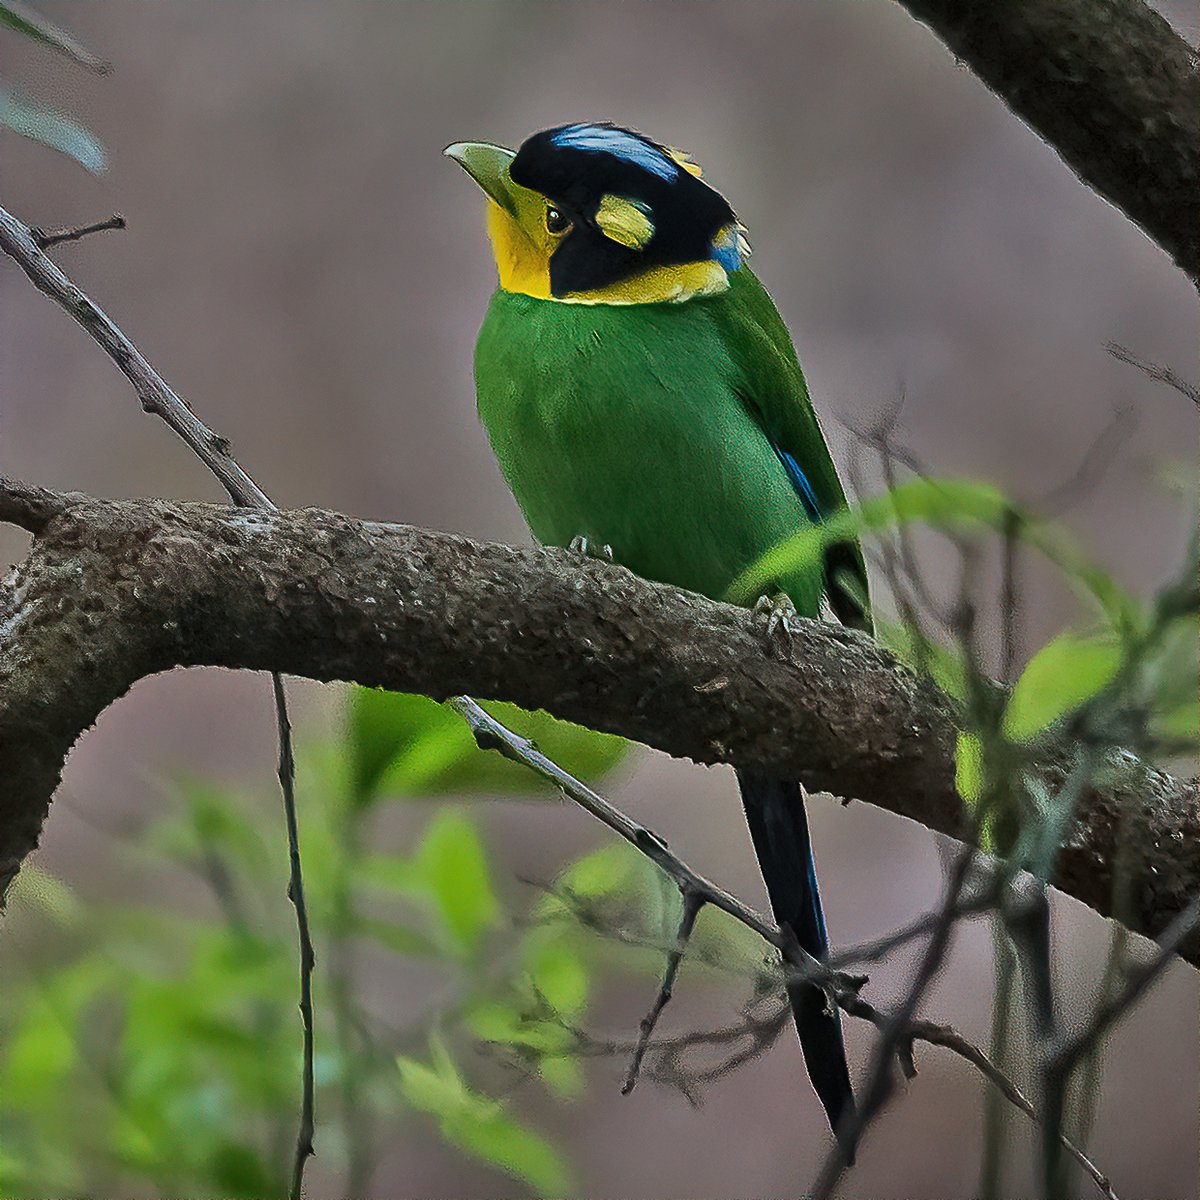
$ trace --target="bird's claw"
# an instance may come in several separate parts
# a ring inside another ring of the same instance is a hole
[[[611,563],[615,561],[611,545],[594,543],[586,535],[575,535],[569,544],[568,549],[572,552],[591,559]]]
[[[766,617],[766,640],[770,649],[781,651],[783,658],[788,658],[792,645],[793,630],[791,622],[798,614],[792,599],[784,593],[779,593],[774,596],[760,596],[753,608],[754,615],[759,618]]]

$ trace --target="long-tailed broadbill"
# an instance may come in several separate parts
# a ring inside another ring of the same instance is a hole
[[[475,361],[478,410],[501,468],[534,536],[545,545],[609,547],[615,560],[637,574],[721,599],[733,581],[768,550],[846,503],[789,334],[771,298],[748,266],[749,246],[733,209],[686,155],[610,123],[575,123],[536,133],[514,151],[485,143],[458,143],[447,148],[487,196],[487,226],[500,279],[478,338]],[[825,958],[829,950],[802,787],[761,769],[737,772],[747,821],[775,917],[811,956]],[[798,981],[787,988],[809,1077],[847,1153],[854,1102],[838,1013],[818,985]],[[786,572],[763,589],[789,598],[799,614],[869,628],[863,558],[856,544],[838,543],[819,566]]]

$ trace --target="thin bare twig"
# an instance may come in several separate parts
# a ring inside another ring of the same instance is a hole
[[[1133,406],[1128,404],[1116,409],[1111,418],[1094,438],[1070,477],[1051,488],[1032,506],[1044,517],[1060,516],[1089,493],[1117,453],[1126,443],[1137,423],[1137,414]]]
[[[218,479],[231,498],[239,505],[274,510],[275,505],[231,456],[228,441],[211,430],[172,389],[135,346],[94,302],[41,250],[30,228],[0,207],[0,248],[19,265],[35,287],[75,319],[96,341],[128,379],[146,411],[160,416]]]
[[[31,227],[30,233],[38,248],[44,250],[57,244],[76,241],[94,233],[111,230],[124,230],[126,226],[125,218],[119,214],[115,214],[108,219],[86,225],[47,231],[39,227]]]
[[[130,382],[145,411],[157,415],[175,432],[221,483],[236,505],[277,512],[276,506],[232,457],[228,441],[211,430],[174,391],[112,320],[44,253],[44,247],[58,241],[71,240],[101,228],[124,228],[124,219],[118,215],[97,226],[50,235],[29,228],[0,207],[0,248],[18,264],[35,287],[75,319],[109,356]],[[294,762],[286,694],[280,673],[272,673],[272,687],[278,727],[279,767],[289,845],[289,895],[295,908],[300,951],[300,1006],[303,1034],[303,1055],[301,1117],[292,1171],[291,1200],[300,1200],[305,1162],[313,1154],[314,1072],[314,1037],[311,984],[314,957],[304,898],[294,799]]]
[[[692,893],[737,919],[786,956],[788,952],[787,941],[776,926],[720,887],[695,871],[670,851],[665,840],[627,815],[541,753],[532,742],[510,731],[468,696],[457,696],[447,703],[464,718],[481,748],[494,750],[513,761],[523,764],[559,788],[564,794],[622,837],[666,873],[684,893]],[[801,950],[793,961],[794,967],[811,972],[813,981],[824,982],[835,976],[817,960]]]
[[[673,985],[698,916],[704,904],[704,898],[697,893],[689,891],[683,894],[683,908],[675,943],[668,955],[662,982],[655,1000],[648,1014],[640,1023],[639,1034],[632,1056],[626,1079],[621,1090],[624,1095],[630,1094],[635,1087],[643,1058],[660,1016],[672,996]]]
[[[279,762],[278,775],[283,796],[289,851],[289,880],[287,894],[295,909],[300,953],[300,1007],[303,1035],[302,1094],[300,1119],[294,1157],[290,1192],[291,1200],[300,1200],[303,1190],[303,1175],[307,1159],[313,1155],[314,1115],[314,1018],[312,1000],[312,980],[315,956],[309,928],[301,865],[294,785],[295,771],[291,728],[281,675],[273,674],[272,678],[278,725]]]
[[[1153,380],[1163,383],[1179,392],[1200,408],[1200,389],[1183,378],[1171,368],[1142,358],[1117,342],[1110,341],[1105,343],[1105,350],[1115,358],[1137,368]]]

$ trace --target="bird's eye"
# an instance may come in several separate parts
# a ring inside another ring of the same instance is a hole
[[[555,235],[565,232],[570,226],[571,222],[560,210],[554,207],[548,207],[546,211],[545,220],[547,231]]]

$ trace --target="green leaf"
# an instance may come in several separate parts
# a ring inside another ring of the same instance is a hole
[[[1141,666],[1150,695],[1152,708],[1151,725],[1155,736],[1169,742],[1174,752],[1185,752],[1200,739],[1200,694],[1197,687],[1197,679],[1200,674],[1200,621],[1194,613],[1172,620],[1164,630],[1156,650]]]
[[[348,697],[346,737],[350,753],[352,790],[358,805],[367,804],[377,798],[381,779],[389,767],[448,725],[447,718],[454,715],[426,697],[366,688],[352,688]],[[426,754],[433,748],[427,744]]]
[[[556,1011],[566,1017],[574,1016],[586,1006],[590,987],[589,974],[579,954],[559,937],[539,945],[532,951],[529,969],[532,986]]]
[[[956,789],[966,805],[973,810],[978,810],[983,799],[985,783],[983,745],[976,734],[961,731],[957,734],[955,767],[956,779]],[[994,853],[996,849],[995,824],[995,813],[984,813],[979,826],[978,845],[981,850]]]
[[[79,1060],[79,1043],[83,1016],[110,976],[109,964],[101,958],[88,957],[54,973],[26,992],[24,1010],[18,1020],[10,1026],[0,1058],[0,1094],[10,1100],[19,1100],[22,1107],[56,1104]]]
[[[402,1093],[412,1106],[435,1117],[445,1140],[524,1180],[543,1195],[562,1195],[572,1190],[568,1173],[560,1155],[546,1140],[518,1123],[506,1114],[503,1103],[473,1091],[462,1078],[443,1045],[434,1040],[431,1046],[432,1064],[427,1065],[408,1058],[398,1059]]]
[[[483,844],[473,824],[463,816],[450,812],[441,812],[429,823],[417,855],[431,894],[447,927],[461,950],[469,954],[477,950],[485,932],[496,924],[499,913],[499,904],[492,888]]]
[[[104,148],[94,135],[66,116],[27,101],[8,91],[0,90],[0,123],[21,135],[49,146],[69,156],[93,173],[100,174],[106,169],[107,163]]]
[[[526,794],[552,789],[526,768],[478,747],[465,722],[453,710],[426,697],[356,688],[350,694],[347,729],[353,791],[357,805],[371,804],[383,796],[430,796],[450,794]],[[598,733],[556,719],[543,712],[528,712],[510,704],[488,703],[486,709],[515,732],[531,740],[570,773],[592,780],[612,769],[627,752],[628,744],[622,739]]]
[[[807,526],[765,553],[730,585],[725,598],[733,603],[748,604],[777,588],[777,580],[787,575],[822,570],[825,550],[834,543],[904,524],[920,522],[938,530],[1012,531],[1054,563],[1067,579],[1098,605],[1110,623],[1120,630],[1136,628],[1141,606],[1112,577],[1087,560],[1062,527],[1032,518],[992,486],[963,480],[922,478],[905,482],[882,495],[836,513],[817,526]]]
[[[567,866],[559,875],[558,881],[562,888],[580,897],[597,898],[628,889],[644,881],[641,869],[643,857],[623,844],[613,844],[583,856]],[[558,904],[554,897],[545,897],[549,904]]]
[[[1002,731],[1012,740],[1028,740],[1079,707],[1106,687],[1117,674],[1123,658],[1123,646],[1113,635],[1083,636],[1063,634],[1042,647],[1028,664],[1015,685],[1006,707]]]
[[[1158,715],[1154,723],[1154,729],[1157,736],[1184,744],[1195,743],[1200,737],[1200,698],[1193,698],[1167,709]]]
[[[528,711],[508,703],[486,702],[483,706],[494,718],[518,734],[534,742],[538,749],[569,773],[585,781],[595,781],[617,766],[629,751],[629,742],[614,735],[599,733],[570,722],[560,720],[543,711]],[[495,752],[485,752],[493,767],[494,776],[504,791],[529,791],[531,775],[527,768],[503,759]],[[518,782],[517,773],[526,778]]]
[[[233,1200],[255,1200],[286,1195],[286,1188],[279,1176],[272,1172],[255,1149],[240,1142],[221,1141],[206,1156],[205,1168],[222,1195]]]
[[[674,938],[682,909],[678,889],[651,861],[622,843],[607,846],[570,864],[556,879],[556,894],[548,893],[538,900],[536,911],[541,918],[588,915],[605,928],[622,928],[643,937],[663,940],[664,945]],[[655,963],[655,971],[661,967],[661,961]],[[580,909],[591,911],[581,915]]]
[[[438,1117],[447,1117],[457,1112],[464,1103],[462,1082],[456,1077],[448,1079],[429,1066],[411,1058],[400,1057],[397,1061],[401,1077],[401,1088],[406,1100],[415,1108]]]
[[[111,65],[81,44],[70,34],[19,0],[0,0],[0,25],[6,26],[50,46],[82,66],[96,73],[103,73],[109,70]]]

